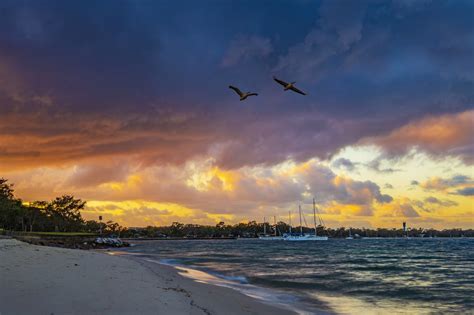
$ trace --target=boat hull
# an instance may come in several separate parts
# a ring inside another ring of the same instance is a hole
[[[325,236],[306,235],[302,235],[304,236],[289,236],[283,239],[286,241],[327,241],[329,237]]]
[[[283,240],[283,237],[275,236],[271,236],[263,237],[265,236],[260,236],[259,239],[262,240],[272,241],[277,240]]]

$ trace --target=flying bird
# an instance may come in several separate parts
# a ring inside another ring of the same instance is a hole
[[[297,93],[304,95],[306,95],[307,94],[297,88],[293,85],[297,82],[294,82],[288,83],[281,80],[280,80],[274,76],[273,79],[278,83],[283,86],[284,86],[284,91],[291,90]]]
[[[259,95],[257,93],[249,92],[244,93],[239,89],[238,88],[233,86],[229,86],[229,88],[235,91],[239,96],[241,101],[245,100],[247,97],[251,96],[255,96]]]

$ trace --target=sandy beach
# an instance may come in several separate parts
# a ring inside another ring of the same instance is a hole
[[[175,268],[169,266],[157,265],[153,267],[128,258],[90,251],[58,248],[32,245],[12,239],[0,239],[0,315],[21,314],[274,314],[286,314],[290,312],[260,302],[231,289],[196,282],[179,274]]]

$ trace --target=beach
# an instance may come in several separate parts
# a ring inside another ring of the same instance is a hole
[[[200,283],[179,274],[177,269],[170,266],[151,264],[125,257],[110,255],[106,252],[98,252],[31,245],[12,239],[0,239],[0,315],[19,314],[289,314],[288,311],[262,303],[235,290],[223,287]]]
[[[472,262],[473,238],[370,238],[349,240],[332,238],[322,242],[292,242],[249,239],[214,241],[198,240],[164,241],[149,241],[135,242],[135,246],[120,250],[145,261],[159,262],[194,271],[186,274],[207,282],[230,287],[253,297],[257,296],[268,304],[283,308],[288,308],[301,314],[402,314],[471,313],[474,308],[473,290],[474,278],[474,266]]]

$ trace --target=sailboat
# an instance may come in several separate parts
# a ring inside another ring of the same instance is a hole
[[[313,197],[313,206],[314,228],[314,234],[304,234],[302,230],[302,221],[301,206],[299,206],[300,228],[300,233],[296,235],[295,235],[291,233],[285,237],[284,238],[285,241],[321,241],[328,240],[328,236],[318,236],[317,233],[316,211],[315,203],[315,200]]]
[[[349,229],[349,236],[345,238],[348,239],[354,239],[351,233],[351,229]]]
[[[264,216],[264,231],[263,235],[261,235],[260,234],[259,239],[264,240],[281,240],[284,238],[281,236],[277,236],[278,229],[277,227],[276,220],[276,216],[274,216],[274,235],[270,235],[266,233],[266,221]]]

